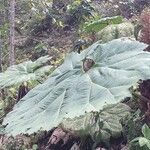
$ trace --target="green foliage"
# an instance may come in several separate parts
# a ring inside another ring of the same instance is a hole
[[[92,13],[94,10],[92,6],[91,6],[89,2],[83,0],[83,1],[78,0],[80,1],[75,1],[72,6],[70,6],[69,10],[68,8],[69,15],[66,19],[65,23],[71,26],[75,26],[74,27],[78,26],[82,23],[89,19],[91,16],[92,18]]]
[[[90,23],[89,22],[85,23],[83,30],[83,32],[89,32],[87,33],[93,32],[97,32],[101,30],[107,26],[113,24],[117,24],[121,23],[123,18],[120,16],[115,16],[113,17],[108,17],[97,20]]]
[[[9,137],[5,135],[1,135],[0,144],[0,146],[1,150],[30,150],[28,149],[32,150],[37,150],[37,148],[35,149],[35,145],[31,139],[30,137],[23,135],[19,135],[15,137],[9,136],[11,137]]]
[[[134,33],[134,26],[130,23],[127,22],[123,23],[115,25],[110,25],[106,27],[99,32],[98,32],[96,36],[98,37],[96,38],[103,41],[101,42],[107,42],[112,40],[115,39],[123,37],[132,37]]]
[[[142,132],[145,138],[149,139],[150,141],[150,129],[145,123],[142,128]]]
[[[145,123],[142,128],[142,133],[144,137],[140,137],[136,138],[130,142],[138,142],[140,146],[140,147],[147,146],[148,149],[150,149],[150,129]]]
[[[3,125],[8,123],[6,130],[7,132],[12,134],[25,133],[32,133],[36,131],[41,129],[45,130],[49,130],[57,125],[62,122],[63,118],[72,118],[83,115],[85,112],[98,111],[102,109],[104,105],[117,103],[126,97],[131,96],[130,92],[128,90],[130,86],[135,84],[139,79],[145,79],[149,78],[150,72],[150,53],[143,51],[147,45],[144,44],[137,41],[132,41],[127,38],[122,38],[103,44],[96,43],[91,46],[80,54],[73,52],[66,58],[64,63],[59,67],[50,75],[49,79],[42,84],[37,86],[32,90],[15,106],[13,111],[5,117]],[[85,58],[93,60],[96,63],[86,72],[83,71],[83,61]]]
[[[97,143],[103,140],[110,140],[108,139],[112,136],[113,137],[120,135],[120,134],[122,130],[122,126],[120,122],[120,120],[125,118],[126,116],[130,114],[130,109],[127,105],[120,103],[118,104],[108,105],[103,108],[104,109],[99,112],[95,112],[87,113],[85,115],[71,119],[67,119],[62,122],[62,127],[66,129],[70,129],[77,132],[80,136],[84,136],[90,134],[93,140]]]
[[[32,61],[28,61],[21,63],[20,64],[9,67],[5,72],[1,73],[0,74],[0,89],[14,85],[19,84],[23,82],[31,80],[35,80],[40,79],[43,75],[44,77],[45,73],[49,72],[52,67],[53,66],[45,65],[49,60],[50,58],[47,56],[43,56],[45,57],[40,57],[40,58],[33,62]]]
[[[135,109],[133,113],[133,108],[131,105],[132,113],[128,119],[126,120],[124,124],[125,124],[124,128],[124,132],[127,137],[128,141],[130,141],[137,137],[141,135],[141,129],[143,125],[143,122],[141,120],[140,113],[141,113],[139,109],[138,111],[136,107],[136,111]],[[133,104],[134,105],[138,105],[136,100]]]
[[[72,4],[67,6],[67,8],[69,11],[73,11],[75,9],[77,9],[75,8],[81,5],[81,1],[83,0],[74,0]]]
[[[0,25],[0,37],[4,37],[2,38],[6,37],[7,33],[7,32],[9,25],[8,23],[4,23],[1,27]]]
[[[43,50],[47,51],[48,50],[48,46],[47,43],[39,42],[41,43],[39,43],[35,46],[34,50],[39,51]]]

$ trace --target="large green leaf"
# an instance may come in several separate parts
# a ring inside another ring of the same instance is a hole
[[[100,31],[96,34],[97,38],[98,39],[103,41],[101,42],[106,42],[110,41],[114,39],[117,39],[123,37],[134,37],[134,25],[132,23],[128,22],[123,22],[125,23],[115,24],[109,25]]]
[[[143,137],[139,137],[139,143],[140,147],[143,147],[145,144],[148,148],[149,150],[150,148],[150,140],[146,139],[148,138]]]
[[[32,133],[40,129],[47,130],[52,128],[62,122],[63,118],[73,118],[82,115],[86,112],[94,111],[98,111],[103,108],[104,105],[108,104],[112,104],[116,103],[120,101],[125,97],[130,96],[129,87],[134,84],[140,79],[146,79],[150,77],[150,52],[143,51],[148,45],[139,42],[130,40],[127,38],[122,39],[117,39],[105,44],[99,44],[99,42],[94,44],[80,54],[73,52],[66,58],[64,63],[52,73],[48,79],[43,84],[39,85],[32,90],[21,100],[15,106],[12,112],[9,113],[4,120],[3,124],[8,124],[6,128],[7,132],[12,134],[25,133]],[[85,57],[94,60],[95,64],[93,67],[86,72],[83,71],[83,61]]]
[[[73,119],[66,119],[62,122],[61,126],[66,129],[73,130],[75,131],[82,136],[89,134],[91,135],[94,141],[99,142],[101,141],[99,140],[107,140],[112,136],[116,136],[121,133],[122,129],[122,124],[121,126],[120,120],[125,118],[126,116],[130,114],[130,109],[127,105],[120,103],[118,104],[114,104],[106,106],[103,110],[98,113],[94,112],[88,113],[79,117],[77,117]]]
[[[9,67],[4,73],[0,73],[0,89],[14,85],[20,83],[30,80],[35,80],[41,78],[41,76],[42,76],[52,68],[52,66],[47,66],[49,65],[44,66],[44,65],[50,58],[47,56],[43,56],[45,57],[40,57],[40,58],[33,62],[32,61],[28,61],[21,63],[20,64]]]
[[[111,24],[118,24],[122,22],[122,17],[120,16],[113,16],[115,17],[110,17],[102,18],[98,20],[94,21],[90,23],[86,23],[84,26],[83,31],[86,32],[93,32],[93,31],[97,32],[101,30],[107,26]]]
[[[148,138],[146,139],[150,140],[150,127],[149,129],[148,125],[144,124],[142,128],[142,132],[145,138]]]

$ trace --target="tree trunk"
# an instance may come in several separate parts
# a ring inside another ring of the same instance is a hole
[[[0,36],[0,72],[2,72],[2,41]]]
[[[3,48],[2,45],[3,43],[1,37],[0,38],[0,72],[4,71],[3,70],[2,65],[2,52]],[[0,91],[0,96],[3,101],[5,98],[5,90],[3,89],[1,90]]]
[[[15,29],[14,31],[15,25],[15,0],[10,0],[10,27],[9,42],[9,62],[10,66],[15,64],[15,51],[14,53],[15,46],[14,48],[15,42]]]

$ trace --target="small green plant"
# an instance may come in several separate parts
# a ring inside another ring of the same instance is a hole
[[[144,124],[142,128],[142,133],[144,137],[138,137],[132,140],[131,143],[136,142],[138,142],[140,146],[141,147],[146,146],[149,150],[150,148],[150,127],[149,129],[148,125]]]

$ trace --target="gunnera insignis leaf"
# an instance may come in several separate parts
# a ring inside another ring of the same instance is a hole
[[[28,61],[21,63],[17,65],[14,65],[8,68],[5,72],[1,73],[0,74],[0,89],[1,89],[14,85],[22,83],[26,81],[32,80],[36,80],[41,78],[45,73],[49,72],[52,67],[52,66],[46,64],[50,59],[50,57],[48,56],[43,56],[45,57],[40,57],[40,58],[33,62],[32,61]]]
[[[120,122],[120,120],[125,118],[126,116],[130,114],[130,107],[122,103],[117,103],[119,104],[114,104],[108,105],[101,111],[99,113],[94,112],[86,113],[86,114],[79,117],[77,117],[73,119],[64,119],[64,120],[61,124],[61,125],[63,128],[76,131],[80,136],[84,136],[90,134],[94,141],[98,143],[99,142],[101,142],[98,140],[107,140],[111,137],[116,136],[120,134],[122,130],[122,126]]]
[[[150,52],[143,51],[147,46],[146,44],[131,40],[127,38],[121,38],[109,42],[105,44],[100,44],[98,41],[91,46],[83,51],[79,54],[74,52],[70,53],[63,64],[54,71],[50,76],[43,84],[39,85],[32,90],[16,104],[12,112],[9,113],[4,120],[3,125],[8,124],[6,128],[6,132],[15,135],[21,133],[31,133],[35,132],[40,129],[45,130],[49,130],[62,122],[64,118],[73,118],[85,114],[85,112],[98,111],[102,109],[104,105],[109,104],[114,104],[120,102],[122,99],[131,95],[128,89],[133,85],[140,79],[148,79],[150,76]],[[86,72],[83,69],[83,62],[84,58],[93,60],[95,64]]]
[[[100,31],[96,34],[97,38],[98,39],[103,41],[101,42],[105,42],[103,43],[110,41],[114,39],[117,39],[123,37],[135,37],[133,36],[134,32],[134,26],[133,24],[128,22],[124,22],[124,23],[117,24],[113,24],[109,25]]]

